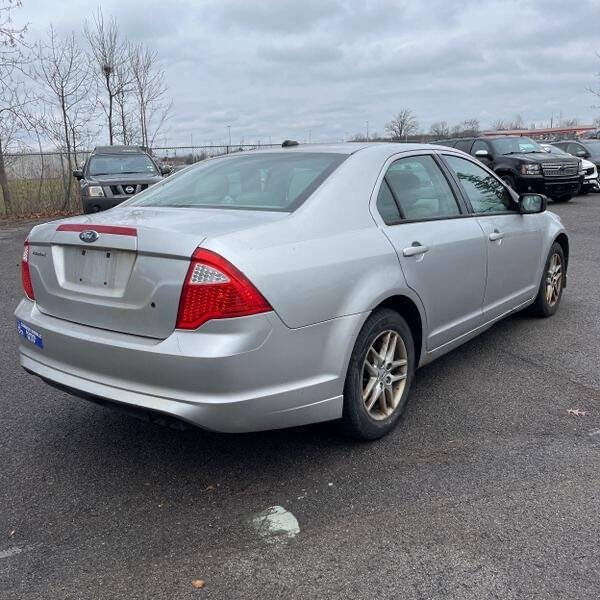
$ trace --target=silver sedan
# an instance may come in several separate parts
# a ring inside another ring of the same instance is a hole
[[[464,153],[445,147],[408,144],[346,144],[322,146],[289,146],[282,149],[241,153],[203,162],[169,178],[110,211],[34,226],[25,244],[21,269],[25,296],[16,310],[21,365],[29,372],[72,394],[160,421],[185,422],[221,432],[257,431],[341,419],[348,433],[360,439],[376,439],[392,429],[404,410],[416,369],[469,340],[509,314],[528,308],[532,314],[547,317],[558,309],[566,279],[570,243],[558,216],[546,210],[546,198],[532,193],[518,196],[488,169]]]

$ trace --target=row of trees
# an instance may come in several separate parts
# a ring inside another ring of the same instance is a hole
[[[0,0],[0,181],[6,212],[11,214],[13,206],[5,168],[6,154],[23,148],[24,140],[36,140],[40,151],[49,144],[66,157],[61,163],[64,194],[63,209],[72,208],[73,186],[70,171],[78,162],[78,154],[93,145],[102,130],[107,134],[109,144],[137,144],[150,148],[168,116],[171,108],[164,72],[156,51],[141,44],[131,43],[120,30],[115,18],[105,18],[100,8],[91,20],[83,22],[82,31],[59,35],[51,25],[45,38],[31,44],[27,38],[27,27],[14,25],[13,14],[21,5],[21,0]]]
[[[350,141],[406,141],[410,138],[414,139],[417,137],[423,140],[442,139],[466,136],[478,136],[481,132],[480,121],[475,118],[467,119],[453,126],[444,120],[432,123],[428,132],[420,131],[418,120],[414,112],[408,108],[402,108],[385,126],[386,135],[381,136],[377,133],[373,133],[368,137],[361,133],[356,133]],[[491,123],[490,129],[497,131],[536,129],[536,124],[532,123],[527,127],[522,116],[518,114],[511,120],[497,119]],[[549,122],[549,126],[574,127],[579,124],[578,119],[559,119]],[[600,126],[600,118],[595,120],[594,124]]]

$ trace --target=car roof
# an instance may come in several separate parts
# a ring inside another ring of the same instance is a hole
[[[345,142],[347,143],[323,144],[301,144],[285,147],[267,148],[230,154],[229,156],[250,155],[254,155],[258,153],[275,153],[279,154],[292,153],[332,153],[348,155],[366,151],[392,154],[422,150],[431,150],[435,149],[440,150],[447,151],[449,147],[428,143],[378,142]]]

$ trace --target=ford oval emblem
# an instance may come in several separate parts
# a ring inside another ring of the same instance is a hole
[[[79,235],[79,237],[83,242],[88,243],[92,243],[98,240],[99,236],[98,232],[97,232],[93,230],[85,230],[87,231],[82,231]]]

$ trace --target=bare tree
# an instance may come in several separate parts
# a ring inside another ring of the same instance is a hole
[[[88,124],[91,112],[88,100],[88,93],[90,86],[90,72],[85,62],[81,61],[81,52],[73,32],[60,40],[51,25],[46,41],[38,43],[35,48],[35,62],[32,75],[43,85],[42,98],[45,104],[46,112],[41,121],[47,134],[66,158],[66,175],[63,179],[64,200],[62,210],[69,208],[71,203],[72,181],[70,171],[76,164],[73,154],[77,145],[77,132]]]
[[[115,132],[114,123],[114,109],[115,99],[123,92],[124,86],[128,86],[130,81],[120,76],[127,71],[126,66],[129,57],[126,43],[122,40],[116,20],[112,16],[106,23],[101,9],[99,8],[90,25],[86,19],[84,23],[84,33],[90,47],[90,57],[94,67],[93,72],[98,82],[99,86],[103,88],[103,93],[100,97],[99,101],[106,116],[110,146],[114,143]]]
[[[463,131],[463,135],[468,136],[478,136],[480,132],[480,124],[478,119],[474,118],[470,119],[467,119],[462,122]]]
[[[0,186],[2,190],[5,212],[10,215],[13,211],[13,206],[11,194],[8,184],[5,161],[5,153],[14,137],[17,128],[20,122],[20,115],[26,101],[20,92],[21,86],[15,75],[22,71],[25,63],[25,58],[22,51],[26,26],[14,26],[12,18],[12,10],[21,7],[21,0],[0,0]]]
[[[116,110],[118,121],[118,125],[119,135],[123,144],[128,145],[133,144],[135,139],[139,138],[140,132],[137,123],[137,115],[136,98],[133,93],[135,89],[134,85],[133,72],[131,68],[131,56],[129,53],[127,62],[116,69],[116,77],[118,92],[115,96]]]
[[[409,108],[402,108],[392,120],[385,125],[385,129],[390,135],[392,139],[397,141],[399,140],[406,139],[410,135],[416,133],[418,129],[418,122],[414,113]]]
[[[491,125],[492,129],[496,131],[500,131],[504,130],[509,129],[509,128],[506,123],[503,119],[496,119],[498,120],[493,121]]]
[[[165,73],[158,61],[158,53],[140,44],[132,48],[130,61],[134,92],[138,106],[141,146],[148,148],[152,146],[155,138],[166,119],[171,106],[171,102],[166,101],[167,87],[165,81]]]
[[[510,129],[516,130],[525,129],[525,124],[522,115],[518,114],[516,114],[512,122],[510,123],[509,128]]]
[[[576,118],[569,118],[571,119],[566,119],[562,120],[561,125],[563,127],[575,127],[579,124],[579,120]]]
[[[447,138],[450,136],[450,129],[446,121],[439,121],[441,122],[436,122],[431,125],[430,130],[430,134],[440,139]]]

